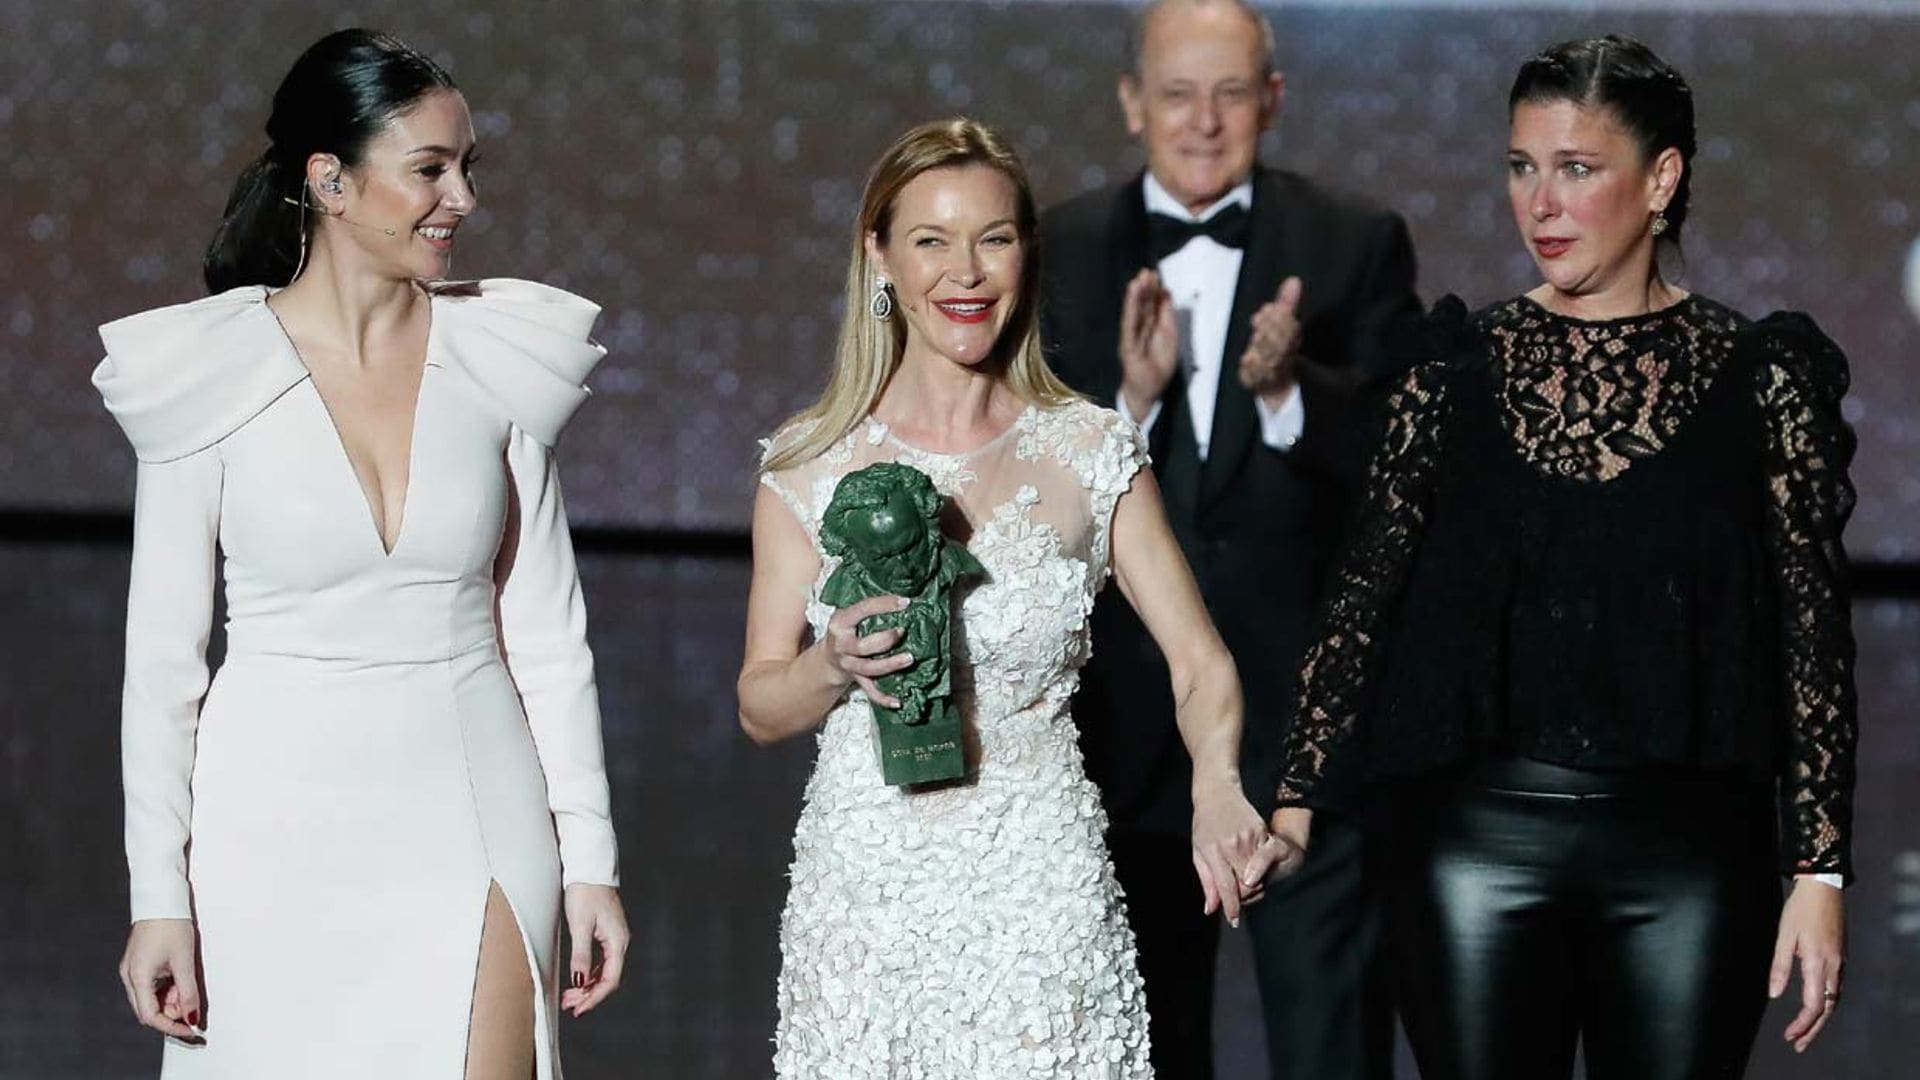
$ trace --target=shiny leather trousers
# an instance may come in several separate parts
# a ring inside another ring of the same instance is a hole
[[[1775,819],[1769,790],[1748,781],[1696,773],[1576,771],[1519,758],[1394,786],[1382,848],[1383,896],[1399,1007],[1423,1080],[1549,1080],[1571,1077],[1578,1044],[1589,1080],[1687,1080],[1741,1076],[1766,1003],[1765,990],[1782,893],[1775,860]]]

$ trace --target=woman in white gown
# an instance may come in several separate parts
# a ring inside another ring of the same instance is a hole
[[[797,830],[790,894],[782,922],[776,1072],[792,1078],[1147,1077],[1147,1024],[1130,929],[1103,844],[1104,816],[1096,789],[1085,777],[1068,704],[1089,649],[1087,615],[1110,570],[1169,656],[1181,728],[1195,763],[1194,861],[1209,903],[1233,920],[1284,852],[1241,793],[1237,764],[1241,700],[1233,663],[1213,629],[1167,525],[1138,432],[1117,414],[1077,398],[1045,368],[1036,337],[1035,205],[1021,165],[997,134],[968,120],[916,127],[887,150],[869,177],[855,239],[838,360],[826,395],[770,439],[754,514],[754,567],[740,695],[742,725],[755,740],[770,742],[819,728],[818,757]],[[882,782],[869,702],[894,703],[872,680],[912,665],[895,630],[860,637],[857,623],[899,603],[881,596],[834,611],[819,599],[836,561],[817,546],[822,515],[840,477],[881,460],[917,466],[949,501],[948,527],[987,571],[956,603],[952,677],[968,740],[967,777],[951,784],[899,789]]]
[[[354,29],[325,37],[298,60],[275,97],[270,150],[241,178],[206,263],[212,297],[111,322],[95,382],[139,457],[123,712],[127,844],[134,920],[120,974],[140,1020],[168,1035],[163,1071],[168,1078],[558,1077],[556,1011],[590,1009],[617,985],[627,934],[619,900],[592,659],[551,449],[603,351],[587,337],[598,308],[558,289],[509,280],[442,286],[454,232],[473,207],[469,111],[443,70],[394,39]],[[225,577],[227,656],[210,683],[205,656],[219,561]],[[563,993],[557,951],[563,909],[574,945]]]

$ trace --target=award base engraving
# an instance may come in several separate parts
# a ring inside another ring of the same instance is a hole
[[[877,744],[884,783],[891,785],[915,785],[959,779],[965,775],[964,736],[959,712],[947,699],[936,703],[927,722],[911,725],[897,722],[887,715],[888,711],[875,707]]]

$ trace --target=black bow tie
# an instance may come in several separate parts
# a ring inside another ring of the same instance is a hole
[[[1194,222],[1155,212],[1148,213],[1148,241],[1151,260],[1156,263],[1180,250],[1190,241],[1199,236],[1206,236],[1229,248],[1242,249],[1246,246],[1251,220],[1249,210],[1243,205],[1235,202],[1202,222]]]

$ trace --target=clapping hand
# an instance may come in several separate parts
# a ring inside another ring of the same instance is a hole
[[[1171,296],[1163,287],[1156,271],[1143,269],[1129,282],[1124,296],[1119,345],[1122,379],[1121,392],[1136,424],[1144,420],[1173,378],[1178,365],[1178,340],[1177,317]]]
[[[1280,405],[1279,398],[1294,386],[1296,364],[1303,336],[1297,311],[1302,291],[1301,279],[1291,276],[1282,282],[1274,298],[1255,311],[1251,317],[1252,331],[1248,346],[1240,359],[1238,373],[1241,383],[1247,390],[1264,399],[1271,408]]]

